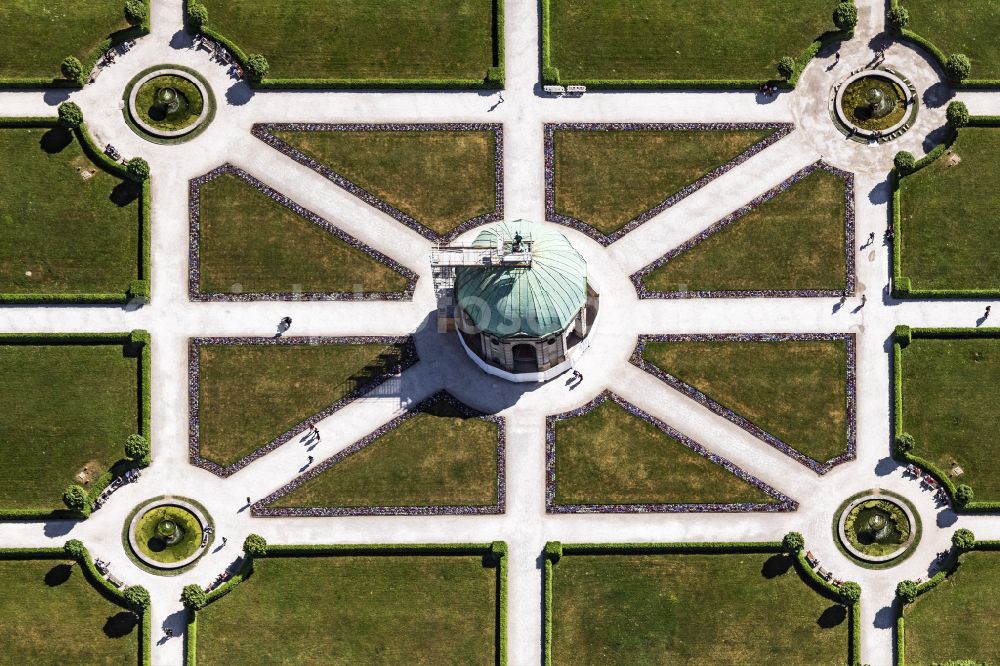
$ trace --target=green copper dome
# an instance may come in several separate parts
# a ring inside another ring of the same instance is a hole
[[[564,235],[550,227],[523,219],[498,224],[481,232],[472,244],[478,247],[496,247],[498,239],[511,243],[516,233],[531,244],[531,267],[498,267],[494,268],[460,267],[456,269],[455,295],[457,303],[483,332],[498,337],[542,337],[564,331],[587,301],[587,262],[571,245]]]

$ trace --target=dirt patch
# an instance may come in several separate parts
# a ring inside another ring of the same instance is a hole
[[[84,464],[74,477],[75,480],[82,485],[87,485],[101,474],[101,469],[99,461],[95,460],[91,460]]]

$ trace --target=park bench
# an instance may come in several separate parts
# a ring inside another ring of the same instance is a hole
[[[586,87],[582,85],[568,85],[566,89],[567,94],[574,95],[583,95],[586,91]]]
[[[560,96],[564,95],[566,92],[566,87],[559,85],[544,85],[543,88],[543,92],[549,95]]]

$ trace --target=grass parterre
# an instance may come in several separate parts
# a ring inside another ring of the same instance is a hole
[[[971,79],[994,84],[1000,79],[1000,51],[995,46],[995,36],[1000,29],[1000,8],[994,0],[968,0],[958,3],[944,3],[933,0],[901,0],[900,5],[906,8],[910,18],[907,29],[927,40],[943,53],[946,57],[956,53],[966,54],[972,62]]]

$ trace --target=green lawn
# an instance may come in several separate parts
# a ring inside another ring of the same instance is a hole
[[[200,293],[307,292],[401,292],[407,287],[407,279],[386,265],[343,241],[260,192],[232,174],[225,174],[200,186]]]
[[[554,161],[554,196],[556,212],[579,220],[605,234],[614,233],[642,213],[655,207],[672,195],[774,133],[774,129],[760,130],[625,130],[603,131],[563,129],[553,131]]]
[[[197,662],[205,664],[400,664],[436,666],[440,664],[491,665],[496,664],[498,569],[484,567],[482,555],[373,556],[345,555],[330,557],[285,557],[256,559],[252,576],[229,594],[198,613]]]
[[[6,242],[0,243],[0,294],[68,294],[125,293],[131,280],[138,278],[140,234],[140,188],[105,172],[87,159],[73,134],[61,128],[9,128],[0,128],[0,172],[7,175],[0,180],[0,235]]]
[[[611,400],[606,400],[587,414],[556,422],[555,470],[556,474],[556,504],[639,504],[773,502],[772,498],[715,463],[691,450],[655,426],[627,412]]]
[[[958,138],[950,149],[962,160],[952,167],[949,154],[900,181],[901,231],[901,274],[910,278],[912,288],[961,290],[982,289],[1000,290],[1000,250],[995,232],[996,211],[1000,208],[1000,128],[968,127],[960,129]]]
[[[905,664],[912,666],[929,666],[954,660],[966,659],[993,664],[1000,662],[1000,643],[995,639],[1000,627],[1000,616],[996,611],[996,602],[1000,594],[1000,552],[978,551],[963,554],[958,570],[933,590],[919,597],[915,603],[905,607]]]
[[[247,53],[263,53],[270,65],[269,79],[383,79],[388,80],[447,79],[483,80],[489,67],[494,65],[494,5],[492,0],[422,0],[418,1],[354,0],[350,2],[330,2],[326,0],[204,0],[209,12],[209,26],[232,40]]]
[[[684,291],[819,290],[844,290],[847,286],[847,268],[844,255],[846,231],[845,183],[840,177],[824,170],[817,170],[774,198],[645,275],[642,280],[648,290],[662,292]]]
[[[65,56],[74,55],[84,62],[101,41],[116,31],[129,27],[124,18],[124,3],[120,0],[89,0],[82,2],[75,0],[5,0],[0,7],[0,80],[24,78],[36,79],[61,78],[60,65]]]
[[[699,390],[716,402],[746,418],[759,427],[815,461],[824,462],[844,452],[847,446],[847,348],[845,340],[813,341],[792,340],[769,342],[698,341],[647,342],[643,358],[667,373]]]
[[[270,505],[274,507],[307,507],[460,506],[491,505],[497,503],[497,424],[478,418],[464,418],[446,402],[440,401],[426,406],[418,415],[407,420]]]
[[[915,442],[913,454],[928,459],[948,474],[957,463],[965,472],[952,480],[970,485],[978,501],[1000,501],[1000,461],[993,446],[1000,423],[995,407],[1000,403],[1000,338],[949,339],[915,338],[902,351],[902,398],[903,430],[913,435]]]
[[[364,131],[333,130],[329,131],[277,131],[273,134],[442,236],[465,221],[496,210],[496,183],[495,134],[492,130]]]
[[[632,666],[671,664],[782,664],[790,666],[842,665],[847,661],[849,640],[847,609],[817,593],[800,577],[789,556],[775,553],[719,554],[658,554],[564,555],[553,568],[552,659],[553,666],[625,664]]]
[[[128,435],[139,432],[139,357],[125,356],[123,345],[24,345],[0,344],[0,395],[4,396],[0,417],[0,442],[3,446],[5,460],[0,472],[0,508],[47,510],[63,509],[62,492],[72,483],[87,485],[124,456],[123,445]]]
[[[590,0],[551,0],[551,65],[558,68],[563,82],[595,80],[680,80],[709,81],[737,79],[763,81],[775,78],[777,60],[786,55],[797,57],[820,35],[835,28],[831,16],[836,3],[831,0],[799,0],[793,3],[770,0],[748,3],[731,0],[703,0],[697,3],[678,0],[634,0],[630,2],[594,2]]]
[[[276,345],[202,344],[199,349],[200,382],[199,407],[199,439],[200,455],[223,466],[231,464],[275,439],[299,423],[341,399],[360,384],[382,373],[382,368],[398,359],[401,348],[393,345],[373,344],[303,344]]]
[[[0,560],[0,633],[3,637],[3,651],[0,660],[6,664],[30,664],[34,666],[61,666],[72,664],[119,666],[138,663],[140,626],[132,614],[104,598],[84,576],[80,566],[71,561],[55,559],[33,560],[5,560]]]
[[[1000,79],[1000,51],[996,46],[996,36],[1000,29],[1000,3],[996,0],[971,0],[943,3],[932,0],[906,0],[904,4],[910,15],[909,29],[928,39],[946,54],[963,53],[970,57],[973,65],[971,79]]]

